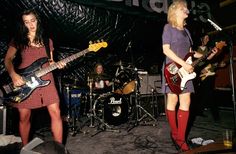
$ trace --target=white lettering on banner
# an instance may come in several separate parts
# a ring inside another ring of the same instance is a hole
[[[107,0],[105,1],[120,2],[125,2],[125,5],[128,6],[133,7],[131,6],[139,7],[143,7],[146,11],[151,12],[155,12],[159,13],[163,12],[166,13],[168,12],[168,8],[171,1],[172,0]],[[203,22],[207,22],[207,19],[211,19],[210,6],[206,3],[202,3],[198,4],[197,5],[195,1],[191,1],[189,10],[190,9],[193,16],[194,20],[199,20]]]
[[[168,5],[168,0],[141,0],[143,1],[137,0],[107,0],[105,1],[121,2],[125,2],[125,5],[130,6],[139,6],[137,7],[141,6],[146,10],[150,12],[156,12],[160,13],[163,12],[167,13]],[[159,3],[159,5],[155,5],[158,3]]]
[[[162,11],[166,13],[167,13],[168,8],[168,4],[167,0],[163,1],[164,0],[150,0],[149,4],[150,2],[150,7],[156,12],[162,12]],[[162,7],[160,8],[156,6],[157,2],[158,4],[159,2]]]

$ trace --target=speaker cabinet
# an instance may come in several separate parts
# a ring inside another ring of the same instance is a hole
[[[143,74],[139,74],[140,84],[140,89],[139,87],[140,94],[151,94],[153,91],[154,89],[157,93],[161,93],[161,75],[153,75]]]
[[[7,111],[5,106],[0,106],[0,134],[4,134],[5,136],[6,132],[6,122],[7,118],[6,120]]]

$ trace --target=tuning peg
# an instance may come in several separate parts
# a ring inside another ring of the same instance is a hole
[[[89,41],[90,46],[92,43],[92,41]]]
[[[102,41],[98,40],[97,39],[97,43],[100,43]]]

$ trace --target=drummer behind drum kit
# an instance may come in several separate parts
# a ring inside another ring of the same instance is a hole
[[[101,131],[112,131],[116,132],[120,130],[113,129],[112,125],[113,126],[118,126],[125,123],[130,119],[129,115],[133,115],[134,122],[134,126],[137,126],[139,122],[144,118],[142,116],[140,119],[140,109],[145,113],[145,116],[149,116],[156,124],[156,119],[141,106],[139,100],[139,90],[140,84],[138,74],[138,70],[135,68],[124,67],[121,63],[119,67],[116,72],[115,76],[112,80],[106,76],[99,76],[99,80],[93,75],[88,76],[86,88],[77,87],[73,85],[64,85],[64,90],[63,90],[65,101],[67,108],[67,120],[72,130],[74,136],[82,126],[79,129],[77,126],[77,121],[83,116],[89,117],[84,124],[90,121],[89,127],[95,127],[95,123]],[[95,88],[94,86],[95,81],[103,85],[101,89]],[[105,80],[110,80],[109,87],[105,87],[104,84]],[[134,94],[134,103],[130,96]],[[135,112],[131,114],[131,112]]]

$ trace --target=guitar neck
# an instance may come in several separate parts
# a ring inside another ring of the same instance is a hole
[[[197,66],[199,63],[207,59],[207,57],[213,52],[211,51],[205,54],[201,57],[194,61],[192,64],[193,67]]]
[[[207,58],[213,51],[213,49],[211,49],[210,52],[209,52],[205,54],[200,58],[194,61],[192,64],[193,67],[197,66],[199,63],[207,59]],[[216,42],[216,43],[215,47],[219,50],[221,50],[225,45],[226,47],[226,42],[224,41],[219,41],[221,42]]]
[[[70,56],[55,63],[47,67],[43,68],[38,71],[35,72],[36,76],[39,77],[43,76],[48,73],[58,68],[60,62],[67,63],[68,63],[82,56],[83,55],[84,55],[89,52],[91,52],[87,49],[86,49],[82,51],[74,54]]]

